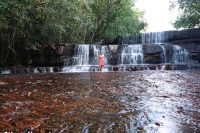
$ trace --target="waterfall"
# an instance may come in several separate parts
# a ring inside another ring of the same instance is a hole
[[[123,69],[124,70],[135,70],[135,68],[131,68],[127,67],[130,66],[138,64],[142,64],[142,66],[146,63],[152,64],[155,63],[186,63],[190,62],[189,53],[183,48],[177,45],[166,43],[166,39],[170,38],[170,34],[166,32],[157,32],[153,33],[145,33],[140,35],[134,36],[129,36],[122,38],[121,42],[127,42],[122,44],[118,46],[118,49],[114,52],[110,52],[109,46],[82,44],[76,45],[74,48],[74,56],[69,57],[64,55],[63,60],[66,67],[62,69],[64,70],[62,71],[69,72],[79,72],[98,71],[98,56],[100,52],[100,51],[104,54],[105,60],[105,65],[107,65],[103,68],[103,72],[112,70],[110,67],[113,65],[118,65],[118,68],[115,68],[115,70],[119,69],[119,70]],[[129,42],[133,42],[131,43],[127,43]],[[141,43],[136,43],[139,42]],[[116,45],[118,44],[113,44]]]
[[[109,65],[109,61],[110,53],[109,48],[106,46],[102,46],[101,49],[102,53],[103,53],[105,58],[104,61],[106,65]]]
[[[167,63],[167,55],[165,46],[161,45],[161,44],[165,42],[165,41],[168,37],[168,34],[164,32],[152,32],[148,33],[143,33],[142,36],[142,44],[152,44],[159,45],[161,47],[162,51],[162,57],[163,63]]]
[[[90,64],[93,65],[97,65],[98,63],[98,56],[100,48],[99,49],[98,45],[90,45],[90,52],[89,50],[90,54],[89,52],[90,58]]]
[[[167,63],[167,55],[165,46],[161,45],[160,46],[162,49],[162,55],[163,63]]]
[[[109,64],[108,61],[109,54],[109,50],[107,46],[92,45],[90,45],[90,54],[89,52],[90,58],[90,63],[88,64],[93,65],[98,65],[98,56],[100,52],[100,50],[103,54],[105,58],[104,61],[106,65]]]
[[[68,66],[70,65],[68,64],[72,64],[72,66],[81,65],[81,66],[86,65],[98,65],[98,55],[100,51],[101,50],[105,57],[105,64],[109,64],[109,58],[108,60],[109,54],[109,50],[107,46],[94,45],[82,44],[78,44],[80,45],[76,45],[74,49],[74,53],[75,53],[73,57],[69,58],[65,57],[63,59],[65,65]]]
[[[75,55],[73,63],[73,65],[88,65],[89,63],[89,45],[76,45],[75,48]]]
[[[166,36],[165,32],[151,32],[147,33],[143,33],[142,35],[141,42],[143,44],[160,44],[164,42],[167,36]]]
[[[122,64],[139,64],[143,63],[143,48],[141,44],[136,44],[138,45],[126,45],[122,46],[122,50],[121,50],[119,63]]]
[[[159,45],[162,49],[162,55],[163,63],[168,63],[167,59],[167,55],[165,46],[161,45],[163,43],[170,37],[170,32],[151,32],[149,33],[143,33],[142,36],[142,41],[141,39],[142,44],[152,44]],[[176,63],[181,63],[185,62],[185,63],[190,61],[189,57],[189,53],[183,48],[177,45],[172,45],[173,49],[173,62]]]
[[[177,45],[173,45],[173,62],[176,63],[181,63],[185,62],[185,63],[190,61],[189,54],[186,50],[186,49],[183,48]]]

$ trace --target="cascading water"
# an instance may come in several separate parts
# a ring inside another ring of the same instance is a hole
[[[162,60],[163,63],[167,63],[167,57],[166,50],[165,46],[161,45],[163,42],[164,44],[164,42],[168,36],[167,35],[165,32],[151,32],[149,33],[143,33],[142,36],[142,44],[153,44],[158,45],[160,46],[162,50],[162,55],[161,53],[162,58],[163,62]]]
[[[73,63],[73,65],[89,65],[89,51],[90,45],[76,45],[75,48],[75,55]]]
[[[90,45],[90,49],[89,53],[90,57],[90,64],[95,65],[99,64],[98,63],[98,57],[99,51],[99,47],[95,45]]]
[[[141,40],[142,44],[153,44],[158,45],[160,46],[162,50],[162,55],[161,53],[162,57],[163,63],[168,63],[168,61],[165,45],[160,45],[162,44],[169,38],[170,34],[170,32],[152,32],[148,33],[144,33],[142,34],[142,38]],[[173,48],[173,61],[171,62],[177,63],[181,63],[185,62],[185,63],[190,61],[189,57],[189,53],[183,48],[177,45],[173,45],[171,44]]]
[[[108,57],[110,56],[110,52],[107,46],[103,46],[102,45],[101,50],[105,57],[104,61],[106,65],[109,65],[109,61]]]
[[[72,65],[98,65],[98,55],[101,50],[105,57],[105,64],[109,63],[108,62],[109,52],[109,50],[107,46],[91,45],[81,44],[80,45],[76,45],[75,48],[75,53],[74,60]]]
[[[142,36],[141,43],[144,44],[160,44],[164,42],[166,38],[165,32],[151,32],[149,33],[143,33]]]
[[[167,63],[167,55],[165,46],[161,45],[160,46],[162,49],[162,55],[163,63]]]
[[[190,62],[189,53],[186,51],[187,50],[177,45],[173,45],[173,62],[176,63],[181,63],[185,62],[183,63]]]
[[[102,46],[94,45],[90,45],[90,54],[89,52],[90,58],[90,63],[88,64],[94,65],[98,65],[98,56],[100,52],[100,50],[103,54],[105,58],[105,60],[104,60],[106,65],[109,64],[108,61],[109,54],[109,50],[107,46]]]
[[[139,64],[143,64],[143,65],[148,62],[149,64],[160,63],[187,63],[190,61],[189,54],[186,50],[181,47],[177,45],[171,44],[166,41],[171,35],[171,33],[165,32],[156,32],[154,33],[146,33],[136,36],[123,37],[121,41],[127,43],[122,43],[118,48],[117,52],[110,52],[110,48],[107,47],[109,46],[93,45],[81,44],[75,46],[75,52],[74,56],[70,59],[66,59],[67,64],[66,62],[65,64],[69,66],[67,68],[66,66],[64,71],[69,72],[79,72],[98,71],[98,55],[100,51],[101,50],[105,57],[105,65],[106,65],[103,70],[104,71],[109,71],[110,67],[111,67],[110,63],[112,63],[109,61],[113,61],[112,65],[118,65],[119,69],[119,71],[122,65],[126,66]],[[125,67],[123,67],[123,69],[128,69]],[[71,65],[69,65],[71,61],[72,62]],[[116,69],[117,71],[117,68],[113,68]]]
[[[68,72],[87,72],[97,68],[95,68],[91,67],[97,65],[98,65],[98,55],[101,50],[104,55],[105,59],[105,65],[109,64],[109,59],[108,61],[109,54],[109,50],[107,46],[94,45],[80,44],[81,45],[76,45],[74,51],[75,52],[74,57],[72,57],[73,62],[71,66],[70,65],[66,67],[65,67],[63,71]],[[69,61],[71,60],[67,59],[63,61],[68,61],[63,63],[65,64],[70,64]],[[96,69],[95,71],[97,71]]]
[[[134,45],[126,45],[122,46],[122,51],[121,49],[119,64],[139,64],[143,63],[143,48],[141,44],[138,44]]]

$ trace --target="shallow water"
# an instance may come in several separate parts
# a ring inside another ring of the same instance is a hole
[[[50,131],[59,132],[126,132],[130,133],[139,132],[145,132],[152,133],[156,132],[165,133],[177,133],[200,132],[200,71],[139,71],[135,72],[118,72],[98,73],[100,72],[90,73],[60,74],[38,74],[14,75],[0,76],[0,120],[0,130],[5,131],[13,131],[18,132],[25,131],[46,132]]]

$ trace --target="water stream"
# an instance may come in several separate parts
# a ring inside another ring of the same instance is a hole
[[[140,44],[136,44],[138,45],[128,45],[122,46],[122,50],[121,51],[119,60],[119,64],[142,64],[143,62],[143,56],[144,58],[143,51],[143,46]]]
[[[189,54],[186,50],[186,49],[183,48],[177,45],[173,45],[173,61],[174,63],[178,63],[189,62],[190,61]]]

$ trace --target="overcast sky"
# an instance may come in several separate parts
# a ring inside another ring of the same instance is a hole
[[[141,10],[144,11],[145,11],[144,17],[146,20],[148,24],[147,31],[145,32],[157,31],[172,30],[174,29],[172,25],[172,23],[176,18],[177,14],[177,10],[175,9],[172,11],[169,10],[170,0],[137,0],[136,3],[136,7]]]

